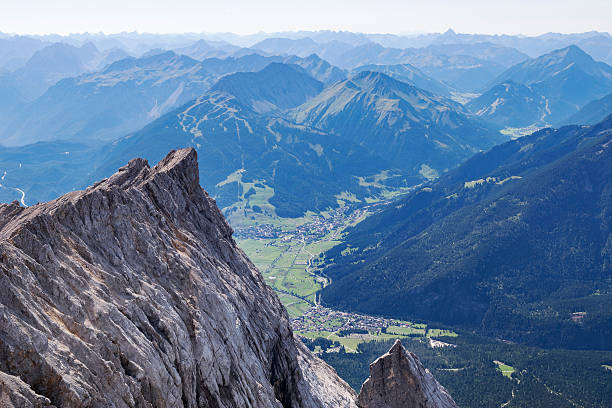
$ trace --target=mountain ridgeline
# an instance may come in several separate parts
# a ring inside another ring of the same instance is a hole
[[[393,165],[413,174],[431,172],[440,174],[480,150],[488,148],[503,140],[501,135],[467,116],[461,105],[443,97],[435,95],[411,85],[394,79],[380,72],[363,71],[351,78],[333,85],[292,112],[293,118],[298,122],[343,136],[389,160]]]
[[[327,408],[456,407],[476,407],[609,407],[612,387],[612,98],[612,37],[609,33],[547,34],[535,37],[459,34],[451,31],[411,36],[325,31],[258,34],[90,34],[20,37],[0,33],[0,203],[0,307],[0,407],[240,407]]]
[[[177,111],[162,117],[140,131],[115,143],[105,154],[104,160],[96,172],[106,174],[120,162],[138,152],[152,161],[164,156],[164,151],[173,146],[194,146],[200,154],[200,167],[202,182],[214,195],[222,207],[226,207],[238,201],[247,192],[240,190],[241,183],[252,182],[274,192],[268,203],[274,206],[277,215],[298,217],[308,210],[322,210],[336,204],[334,196],[345,190],[353,191],[361,197],[376,193],[360,185],[357,177],[366,177],[388,168],[381,159],[373,157],[369,152],[348,140],[332,137],[323,132],[289,122],[281,118],[262,116],[241,103],[239,99],[227,93],[211,91]]]
[[[480,153],[431,184],[422,187],[352,229],[343,243],[326,253],[324,273],[332,278],[332,284],[322,291],[322,300],[326,305],[406,319],[423,319],[468,328],[487,335],[548,347],[591,348],[609,349],[612,327],[610,323],[610,272],[612,265],[611,201],[612,115],[604,121],[592,127],[568,126],[557,130],[549,129],[497,146],[485,153]]]
[[[612,112],[612,92],[604,97],[593,101],[586,105],[578,112],[566,120],[564,124],[581,124],[592,125],[601,121]]]
[[[0,152],[0,163],[7,163],[7,173],[0,193],[8,199],[19,199],[22,190],[28,203],[50,200],[71,189],[81,188],[109,174],[122,163],[139,154],[152,161],[160,160],[170,148],[193,147],[200,153],[201,182],[227,211],[245,211],[230,207],[245,200],[245,184],[260,190],[267,198],[253,210],[283,217],[298,217],[308,211],[323,211],[338,205],[337,196],[347,194],[356,201],[379,196],[385,190],[411,186],[443,173],[475,153],[506,139],[498,132],[471,119],[459,104],[377,72],[363,72],[350,79],[327,86],[312,76],[318,69],[310,59],[302,65],[269,63],[261,71],[236,73],[223,76],[209,90],[182,106],[161,116],[140,130],[99,147],[87,148],[84,144],[51,142],[31,146],[7,148]],[[147,61],[134,59],[118,62],[109,67],[108,72],[132,72],[135,64],[143,64],[149,68],[154,60],[162,66],[148,74],[150,83],[160,87],[159,74],[168,80],[167,90],[201,71],[202,65],[186,57],[165,54],[151,57]],[[204,84],[195,80],[181,88],[181,96],[196,93]],[[205,61],[210,72],[222,72],[224,61]],[[64,156],[39,155],[34,153],[42,149],[65,152]],[[53,177],[48,168],[60,169],[59,177]],[[269,61],[263,57],[252,56],[256,60]],[[98,106],[102,109],[109,104],[101,102]]]
[[[491,146],[502,138],[495,131],[479,125],[463,114],[459,105],[442,97],[438,97],[379,73],[367,72],[319,91],[324,86],[295,65],[272,64],[257,73],[238,73],[224,77],[207,93],[185,106],[158,119],[142,130],[114,143],[105,155],[108,159],[99,168],[96,177],[102,176],[119,162],[139,153],[152,160],[158,159],[172,146],[193,146],[200,152],[203,183],[219,201],[222,207],[229,207],[247,192],[239,190],[241,183],[250,182],[273,190],[269,210],[281,216],[297,217],[309,210],[320,211],[337,205],[336,196],[346,191],[359,200],[378,195],[384,187],[408,187],[453,167],[478,150]],[[383,175],[378,183],[370,182],[378,175]],[[347,102],[346,106],[338,106],[338,100]],[[352,99],[344,99],[347,93]]]
[[[4,111],[5,118],[0,125],[0,134],[3,146],[19,146],[41,141],[60,140],[94,144],[118,138],[143,127],[150,122],[207,92],[222,76],[238,72],[260,71],[273,62],[282,62],[286,60],[291,64],[300,66],[313,77],[325,81],[338,79],[343,74],[315,56],[304,59],[293,57],[265,57],[253,54],[235,58],[222,59],[212,58],[200,61],[169,51],[139,58],[126,58],[109,65],[102,70],[60,80],[48,89],[44,94],[32,101],[2,108],[0,98],[0,115]],[[259,87],[273,84],[268,77]]]
[[[292,333],[287,314],[276,295],[232,238],[232,230],[209,195],[200,186],[197,156],[194,148],[172,151],[152,169],[144,159],[134,159],[110,177],[82,191],[73,192],[51,202],[25,208],[16,203],[0,204],[0,272],[4,287],[0,300],[0,400],[3,406],[44,407],[228,407],[331,408],[381,407],[377,395],[401,396],[405,400],[423,401],[427,408],[455,407],[454,401],[412,354],[408,355],[398,342],[390,351],[396,369],[381,366],[356,404],[356,394],[329,366],[312,354]],[[379,376],[384,377],[394,388],[378,384]]]
[[[508,69],[489,84],[491,88],[481,96],[471,101],[466,107],[481,118],[500,125],[519,127],[535,124],[545,125],[562,123],[588,103],[612,92],[612,67],[602,62],[596,61],[575,44],[565,48],[553,51],[539,57],[522,62]]]
[[[211,89],[211,91],[224,92],[234,96],[244,105],[258,113],[265,113],[290,109],[298,106],[321,92],[324,86],[322,82],[318,81],[312,77],[302,68],[296,65],[291,66],[280,63],[272,63],[257,73],[238,73],[221,78]]]

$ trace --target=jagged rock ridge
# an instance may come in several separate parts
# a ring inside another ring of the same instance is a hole
[[[285,309],[259,273],[232,239],[232,231],[211,199],[199,186],[196,152],[192,148],[172,152],[152,169],[143,159],[134,159],[111,177],[83,191],[72,192],[56,200],[24,209],[15,203],[0,205],[0,374],[0,403],[4,406],[123,407],[354,407],[354,393],[331,369],[294,340]]]
[[[428,370],[424,368],[416,356],[412,353],[406,351],[398,339],[389,351],[370,365],[370,377],[363,384],[357,402],[358,408],[411,408],[415,407],[430,408],[453,408],[457,406],[444,387],[439,384]]]

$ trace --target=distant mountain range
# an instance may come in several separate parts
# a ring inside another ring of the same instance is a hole
[[[595,100],[584,106],[581,110],[563,122],[565,124],[585,124],[590,125],[595,124],[603,120],[604,118],[612,113],[612,93],[600,99]]]
[[[6,103],[4,110],[7,118],[0,125],[0,145],[23,145],[40,141],[61,139],[86,143],[98,143],[122,136],[138,129],[165,113],[182,105],[205,92],[223,75],[241,71],[258,71],[272,62],[284,61],[301,66],[311,75],[324,81],[334,81],[344,78],[344,73],[314,55],[304,59],[296,57],[266,57],[254,54],[238,58],[217,59],[213,58],[200,61],[170,51],[141,58],[128,58],[115,62],[101,71],[62,80],[47,90],[42,96],[31,102],[18,105]],[[3,99],[0,97],[0,113],[2,113]],[[262,87],[274,78],[267,78]]]
[[[134,153],[153,161],[173,147],[189,146],[197,148],[199,152],[202,184],[216,197],[220,206],[228,206],[243,198],[249,190],[242,190],[245,185],[262,192],[270,200],[255,209],[285,216],[299,216],[307,210],[321,210],[338,205],[335,196],[347,190],[361,198],[378,194],[380,187],[363,186],[359,181],[387,170],[392,172],[389,179],[401,185],[406,182],[394,179],[392,167],[384,160],[349,140],[290,122],[276,115],[267,116],[298,105],[321,90],[323,85],[299,66],[273,63],[257,73],[238,73],[222,77],[211,90],[179,108],[162,116],[141,130],[111,143],[94,148],[60,141],[33,144],[28,146],[0,149],[0,165],[5,169],[0,196],[8,200],[21,199],[22,191],[26,194],[25,203],[44,201],[64,192],[87,185],[91,180],[105,176]],[[195,60],[172,54],[187,66],[200,66]],[[144,61],[133,60],[120,62],[127,73],[130,67]],[[168,60],[158,56],[153,56],[159,62]]]
[[[546,119],[550,114],[550,108],[546,97],[536,92],[530,87],[524,84],[508,80],[494,86],[478,97],[468,102],[465,107],[474,114],[482,119],[502,126],[517,127],[526,127],[535,123],[546,123]]]
[[[447,84],[439,81],[428,76],[418,68],[409,64],[383,65],[378,65],[373,64],[369,65],[364,65],[356,68],[351,72],[356,73],[365,71],[380,72],[385,74],[399,81],[405,82],[414,86],[428,91],[435,94],[446,96],[450,96],[454,90],[454,88]]]
[[[461,55],[474,57],[497,64],[501,66],[511,66],[522,62],[530,58],[528,55],[514,48],[501,45],[490,42],[460,43],[454,43],[434,43],[424,48],[424,51],[429,52],[433,54],[440,55],[454,56]]]
[[[25,36],[12,36],[5,38],[0,38],[0,71],[12,71],[24,65],[32,56],[36,52],[40,50],[50,43]]]
[[[13,109],[8,120],[0,126],[0,133],[3,145],[23,145],[45,140],[69,140],[87,143],[96,143],[118,137],[137,129],[166,112],[204,92],[214,81],[207,72],[202,73],[198,61],[170,52],[142,59],[130,58],[115,62],[102,71],[62,80],[45,92],[42,96],[31,102]]]
[[[363,70],[359,67],[377,65],[403,65],[410,64],[432,79],[460,92],[482,92],[487,84],[496,85],[501,81],[492,82],[506,69],[543,53],[572,44],[578,44],[597,59],[612,62],[612,36],[600,33],[585,33],[578,35],[549,35],[537,37],[492,36],[457,34],[450,29],[447,33],[416,36],[402,36],[323,31],[269,34],[243,37],[232,35],[161,35],[126,33],[113,35],[85,34],[62,36],[5,37],[0,39],[0,81],[20,91],[20,97],[10,99],[12,104],[35,98],[60,79],[102,69],[106,65],[129,55],[148,57],[171,50],[199,61],[212,58],[239,58],[256,53],[263,57],[296,56],[305,59],[313,54],[344,70]],[[423,88],[444,94],[443,88]],[[245,69],[250,72],[263,67]],[[337,81],[339,74],[332,76]]]
[[[32,40],[48,44],[52,42],[63,42],[76,46],[91,42],[102,50],[121,48],[134,55],[140,55],[154,47],[169,50],[188,47],[202,40],[219,49],[228,44],[238,47],[249,47],[268,39],[282,39],[305,40],[301,46],[305,46],[312,41],[320,45],[335,42],[354,46],[358,46],[371,42],[377,43],[387,48],[422,48],[430,46],[449,45],[453,47],[487,43],[497,47],[512,48],[531,57],[535,57],[574,44],[582,48],[596,59],[612,64],[612,36],[608,33],[594,31],[574,34],[549,33],[537,36],[466,34],[448,30],[443,33],[433,33],[414,35],[376,34],[355,33],[346,31],[306,31],[263,33],[243,36],[231,33],[197,34],[158,34],[142,33],[94,34],[86,33],[63,36],[55,35],[29,36]],[[519,61],[511,61],[510,66]],[[10,39],[16,37],[6,36]],[[465,51],[460,51],[465,55]]]
[[[385,162],[349,140],[330,136],[314,129],[296,125],[283,119],[261,115],[241,103],[239,99],[225,92],[211,91],[189,104],[158,119],[140,131],[118,141],[104,151],[104,160],[95,173],[106,174],[120,161],[137,151],[149,160],[156,160],[168,147],[185,146],[195,147],[199,154],[201,182],[216,199],[221,208],[228,207],[242,199],[248,200],[251,194],[267,196],[267,200],[260,204],[252,210],[288,217],[300,216],[307,210],[320,211],[337,205],[335,195],[348,191],[361,198],[378,193],[373,189],[359,185],[359,178],[372,176],[391,167]]]
[[[399,81],[379,72],[364,71],[349,79],[331,86],[292,112],[292,117],[298,122],[343,136],[377,153],[394,165],[410,173],[429,177],[442,173],[481,149],[488,148],[504,139],[500,134],[479,124],[466,116],[461,105],[443,97],[435,95],[406,83]]]
[[[105,162],[99,166],[95,177],[103,176],[120,161],[136,152],[154,161],[172,146],[194,146],[199,152],[203,183],[224,208],[245,198],[248,189],[240,186],[259,185],[254,191],[269,191],[269,206],[261,209],[285,216],[298,216],[309,210],[321,210],[338,205],[335,197],[345,192],[358,200],[376,196],[387,186],[409,186],[454,166],[473,152],[495,143],[501,136],[472,122],[454,109],[461,109],[458,104],[432,95],[379,73],[363,73],[352,80],[332,85],[319,94],[323,86],[299,66],[274,63],[255,73],[237,73],[223,77],[205,94],[175,111],[167,114],[138,132],[113,143],[112,147],[104,149]],[[349,117],[335,117],[331,111],[320,117],[321,122],[311,123],[313,112],[319,104],[330,101],[322,97],[335,94],[357,83],[362,87],[359,97],[353,99],[354,107],[344,109],[360,115],[378,103],[379,111],[348,128],[334,126],[353,119]],[[452,141],[444,134],[444,130],[455,126],[466,133],[464,140],[455,135]],[[426,129],[431,133],[428,143],[416,129]],[[400,113],[387,114],[384,108],[391,108],[395,103]],[[415,158],[422,149],[427,149],[427,159]],[[369,100],[372,105],[359,104],[358,100]],[[381,150],[381,143],[391,145]],[[363,129],[360,133],[353,132],[357,128]]]
[[[561,123],[591,101],[612,92],[612,67],[602,62],[598,62],[579,48],[573,45],[524,62],[511,67],[491,82],[492,88],[479,97],[469,102],[466,106],[479,117],[500,125],[509,126],[526,126],[532,124],[554,124]]]
[[[368,37],[386,47],[404,48],[411,47],[424,47],[441,44],[466,44],[489,43],[515,49],[533,58],[560,48],[564,48],[570,45],[577,45],[598,60],[612,64],[612,37],[610,33],[593,31],[573,34],[547,33],[539,36],[493,35],[481,34],[468,34],[458,33],[450,29],[443,33],[434,33],[411,36],[385,35],[368,34]]]
[[[324,273],[333,281],[322,293],[323,304],[404,319],[422,319],[460,326],[496,337],[550,347],[609,348],[611,327],[609,272],[612,268],[610,219],[612,170],[612,115],[606,120],[592,127],[569,126],[557,130],[547,129],[501,145],[477,155],[431,184],[427,184],[350,230],[345,242],[326,254]]]
[[[198,60],[202,60],[210,58],[221,58],[229,56],[240,50],[241,48],[226,42],[208,41],[201,39],[186,47],[178,48],[174,50],[177,54],[185,55]]]
[[[73,77],[84,73],[98,70],[115,61],[129,56],[126,52],[120,49],[112,49],[101,53],[91,42],[78,47],[62,43],[53,43],[34,52],[24,65],[0,78],[2,82],[13,83],[25,100],[32,100],[43,94],[48,88],[64,78]]]
[[[47,200],[63,189],[67,191],[106,176],[122,162],[137,154],[154,162],[174,147],[195,147],[199,153],[202,183],[217,199],[220,206],[235,211],[254,211],[249,198],[253,194],[261,194],[265,199],[257,198],[257,211],[292,217],[337,206],[340,195],[355,201],[378,196],[386,189],[410,186],[443,173],[475,153],[504,139],[500,134],[468,118],[459,104],[376,72],[361,72],[351,79],[326,86],[310,74],[330,73],[329,67],[312,58],[302,59],[293,57],[284,59],[298,62],[312,71],[295,64],[270,63],[257,73],[239,72],[221,77],[212,87],[184,105],[159,117],[141,130],[99,147],[87,148],[81,144],[88,139],[72,138],[82,143],[50,142],[0,150],[0,163],[7,163],[4,194],[11,198],[19,197],[17,188],[26,193],[26,203]],[[208,79],[228,68],[241,65],[256,66],[249,58],[266,63],[273,59],[256,55],[239,59],[197,61],[170,52],[141,59],[127,59],[111,65],[103,76],[76,78],[84,86],[99,87],[99,91],[84,90],[83,95],[138,95],[167,81],[166,92],[170,93],[179,81],[187,83],[180,96],[197,92],[197,86],[204,88]],[[55,177],[49,170],[56,167],[68,169],[63,177]],[[121,117],[121,113],[136,103],[126,105],[116,104],[116,117]],[[38,157],[33,153],[40,149],[56,152]],[[122,82],[141,92],[121,90]],[[73,89],[57,95],[79,95]],[[96,105],[108,108],[110,101],[100,101]],[[236,208],[236,203],[247,203],[248,208]],[[139,118],[135,110],[128,117]],[[25,167],[14,168],[18,161]]]
[[[288,54],[305,55],[315,53],[332,64],[348,70],[358,69],[363,66],[380,65],[395,65],[410,64],[439,81],[447,82],[450,86],[465,91],[473,90],[484,85],[491,80],[514,62],[524,60],[529,57],[515,50],[509,51],[504,48],[490,44],[465,45],[460,47],[434,47],[422,49],[410,48],[406,49],[388,48],[374,42],[366,42],[356,46],[336,41],[320,44],[310,39],[304,39],[270,38],[255,45],[251,48],[268,53],[284,55]],[[448,55],[442,52],[449,51]]]

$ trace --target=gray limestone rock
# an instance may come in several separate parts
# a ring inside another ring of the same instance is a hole
[[[364,382],[357,400],[358,408],[453,408],[457,407],[454,401],[443,386],[439,384],[428,370],[424,368],[416,356],[412,353],[406,351],[398,339],[389,351],[370,365],[370,377]]]
[[[134,159],[111,177],[83,191],[74,191],[56,200],[22,209],[17,203],[0,205],[0,402],[4,406],[113,407],[355,407],[353,391],[335,372],[294,339],[286,311],[273,291],[265,283],[261,275],[232,239],[232,231],[213,201],[199,185],[196,152],[192,149],[173,151],[152,169],[143,159]]]

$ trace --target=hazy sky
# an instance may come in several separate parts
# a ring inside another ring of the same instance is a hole
[[[452,27],[455,31],[469,33],[521,33],[531,35],[551,32],[612,31],[612,0],[451,0],[304,0],[300,1],[286,0],[219,0],[215,1],[201,0],[0,0],[0,32],[32,33],[112,32],[131,31],[168,33],[173,32],[232,32],[243,34],[265,31],[316,30],[325,29],[383,33],[440,32]]]

